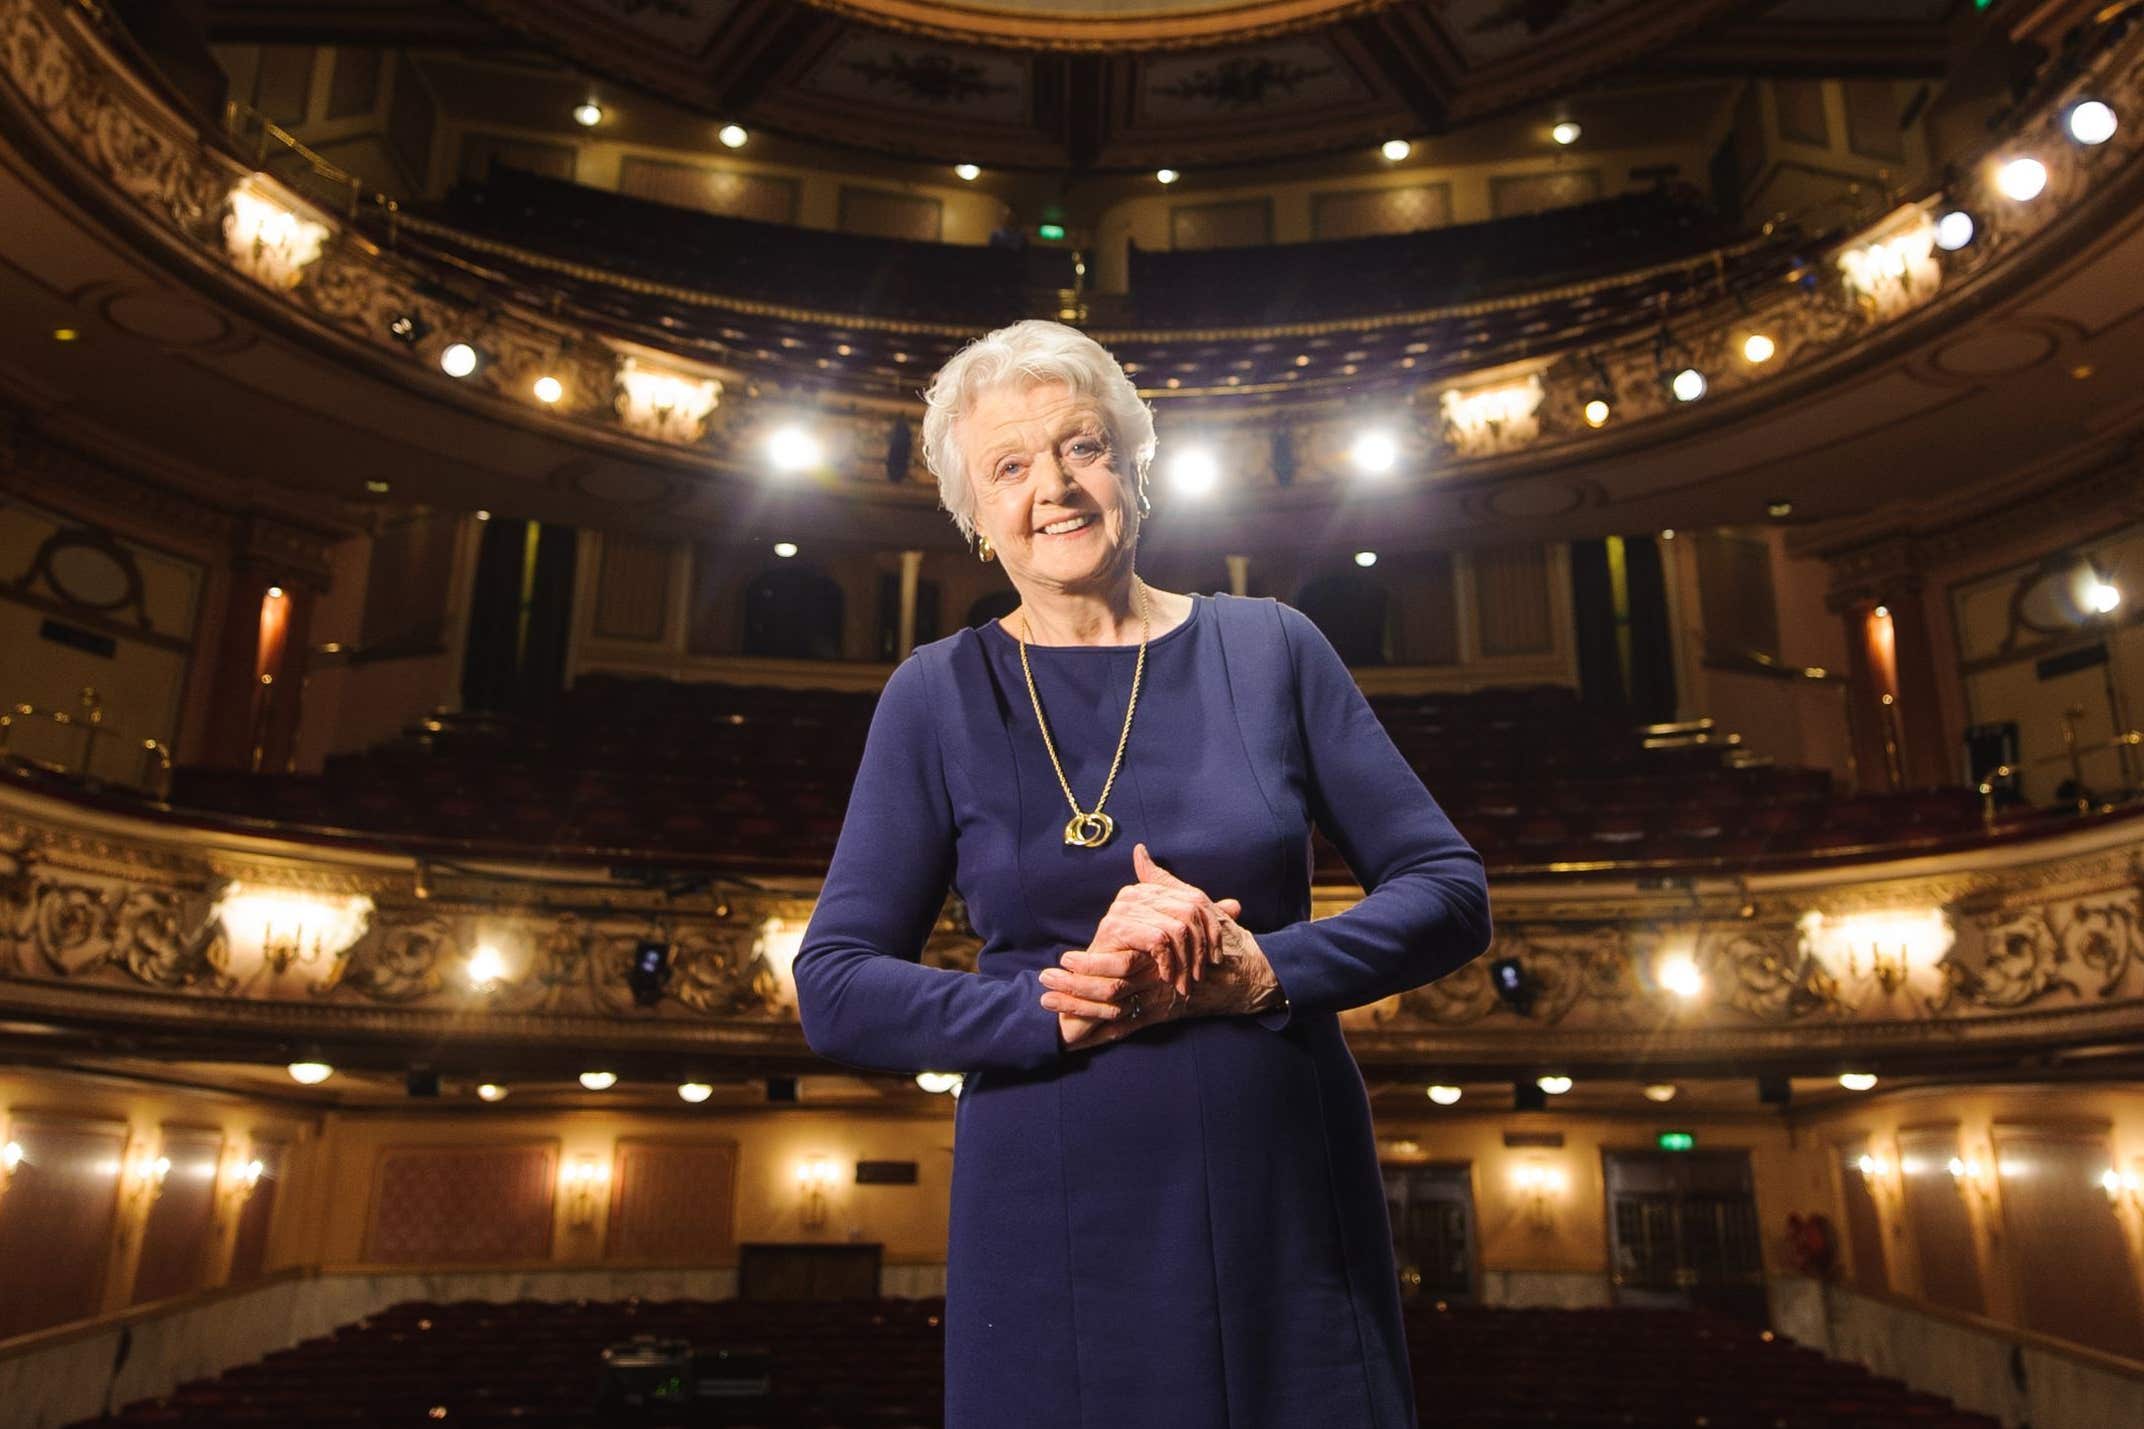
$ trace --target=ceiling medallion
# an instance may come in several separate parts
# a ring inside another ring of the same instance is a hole
[[[1140,51],[1245,42],[1314,27],[1395,4],[1398,0],[963,0],[804,0],[815,7],[898,32],[1011,48],[1062,51]]]

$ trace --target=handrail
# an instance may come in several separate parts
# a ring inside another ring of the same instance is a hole
[[[18,720],[43,720],[62,729],[81,729],[82,739],[79,768],[71,771],[63,764],[57,766],[57,773],[74,773],[85,779],[95,778],[92,770],[98,737],[124,738],[117,729],[103,724],[102,696],[93,685],[81,689],[79,710],[75,712],[54,708],[41,708],[22,701],[0,708],[0,757],[10,753],[11,738]],[[171,747],[154,737],[140,740],[145,769],[152,757],[156,763],[154,776],[144,779],[159,802],[169,801],[174,759]]]

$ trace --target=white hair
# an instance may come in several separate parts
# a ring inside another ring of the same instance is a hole
[[[1153,413],[1113,355],[1090,337],[1065,324],[1032,318],[1003,327],[963,347],[938,371],[924,395],[926,407],[921,439],[926,464],[937,479],[941,501],[966,539],[975,536],[975,493],[965,457],[954,434],[955,426],[987,391],[1016,383],[1027,386],[1061,382],[1075,394],[1098,402],[1114,454],[1129,454],[1129,470],[1119,458],[1115,467],[1129,503],[1129,529],[1135,533],[1141,516],[1137,508],[1157,442]]]

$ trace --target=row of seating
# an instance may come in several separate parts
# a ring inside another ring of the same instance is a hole
[[[336,1331],[74,1429],[163,1426],[542,1425],[565,1429],[620,1423],[730,1425],[737,1429],[923,1429],[942,1422],[943,1300],[786,1301],[633,1301],[403,1303]],[[1405,1324],[1421,1424],[1486,1429],[1667,1429],[1994,1429],[1997,1422],[1739,1322],[1694,1311],[1503,1309],[1410,1301]],[[643,1335],[768,1352],[772,1394],[738,1399],[720,1412],[677,1409],[624,1419],[598,1409],[602,1348]]]
[[[188,767],[177,771],[172,802],[190,810],[413,840],[450,840],[741,862],[808,873],[823,870],[838,834],[871,719],[874,695],[586,676],[542,719],[438,714],[374,750],[332,757],[319,775],[258,775]],[[1381,722],[1456,825],[1492,865],[1660,861],[1738,867],[1817,854],[1972,838],[1983,832],[1980,800],[1963,787],[1857,797],[1835,796],[1827,772],[1753,762],[1727,742],[1652,749],[1636,730],[1587,715],[1568,687],[1539,687],[1373,698]],[[1316,846],[1321,877],[1347,878],[1345,863],[1321,837]]]

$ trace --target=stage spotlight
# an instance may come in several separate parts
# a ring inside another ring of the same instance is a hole
[[[1180,495],[1201,496],[1212,493],[1220,479],[1220,465],[1211,449],[1201,446],[1192,446],[1180,450],[1172,456],[1169,469],[1172,486]]]
[[[607,1070],[597,1070],[580,1073],[577,1081],[587,1090],[599,1092],[607,1090],[615,1086],[618,1080],[617,1074]]]
[[[304,1085],[318,1085],[329,1079],[334,1074],[334,1068],[327,1063],[315,1061],[301,1061],[289,1064],[286,1069],[289,1076],[295,1081]]]
[[[1877,1084],[1878,1079],[1875,1074],[1866,1072],[1846,1072],[1839,1075],[1838,1082],[1846,1090],[1858,1092],[1870,1090]]]
[[[682,1100],[691,1104],[703,1103],[711,1097],[713,1089],[709,1084],[697,1082],[686,1082],[677,1086],[677,1093]]]
[[[795,557],[798,553],[799,548],[795,543],[787,541],[780,541],[773,544],[773,553],[779,558],[787,559]]]
[[[538,378],[533,385],[533,392],[537,399],[547,405],[555,404],[562,399],[564,392],[563,384],[554,376],[545,375]]]
[[[743,127],[735,124],[728,124],[719,129],[717,137],[726,148],[737,149],[743,147],[748,141],[749,136]]]
[[[503,1100],[509,1095],[508,1089],[500,1084],[487,1082],[477,1085],[476,1094],[483,1102],[494,1103]]]
[[[440,355],[440,365],[443,371],[454,378],[466,378],[474,372],[479,364],[478,354],[475,348],[466,342],[456,342],[446,347]]]
[[[470,983],[480,991],[491,991],[504,981],[508,970],[504,956],[495,945],[481,944],[467,960],[466,971]]]
[[[403,313],[394,317],[388,324],[388,332],[398,340],[408,345],[414,345],[429,333],[430,329],[422,320],[411,314]]]
[[[1971,243],[1975,235],[1975,223],[1970,213],[1959,208],[1944,212],[1937,221],[1934,239],[1937,246],[1946,251],[1957,251]]]
[[[1753,364],[1762,364],[1769,361],[1777,352],[1776,341],[1765,333],[1751,333],[1745,338],[1742,349],[1745,360]]]
[[[1665,1103],[1671,1101],[1678,1095],[1679,1089],[1675,1083],[1655,1083],[1644,1086],[1644,1095],[1647,1099],[1656,1103]]]
[[[583,127],[591,128],[600,123],[604,116],[604,112],[601,106],[591,99],[583,101],[572,110],[572,118]]]
[[[474,518],[480,522],[488,522],[492,517],[492,513],[487,509],[479,509],[474,514]]]
[[[1180,173],[1174,169],[1162,168],[1156,171],[1155,175],[1156,181],[1163,185],[1171,185],[1178,181]]]
[[[1669,387],[1677,400],[1686,403],[1696,401],[1705,395],[1708,385],[1704,374],[1694,367],[1686,367],[1675,373]]]
[[[626,977],[627,983],[636,1004],[643,1007],[653,1007],[660,1003],[672,974],[671,950],[666,940],[645,937],[637,943]]]
[[[1368,474],[1382,474],[1391,472],[1397,464],[1399,453],[1398,445],[1391,435],[1382,431],[1369,431],[1358,436],[1350,448],[1350,457],[1357,469]]]
[[[1427,1090],[1428,1099],[1441,1106],[1454,1105],[1462,1098],[1462,1089],[1456,1086],[1439,1084],[1430,1086]]]
[[[1545,1094],[1555,1096],[1567,1093],[1572,1089],[1573,1081],[1568,1075],[1548,1074],[1536,1078],[1536,1086]]]
[[[1597,397],[1587,401],[1582,410],[1584,419],[1589,426],[1597,429],[1605,425],[1609,419],[1612,411],[1610,403],[1605,399]]]
[[[1567,146],[1576,142],[1583,133],[1582,126],[1576,122],[1566,120],[1558,123],[1551,129],[1551,136],[1557,144]]]
[[[981,171],[978,165],[970,163],[962,163],[954,166],[954,171],[957,177],[967,182],[972,182],[979,178]]]
[[[2121,602],[2121,593],[2117,586],[2095,577],[2085,587],[2085,607],[2094,613],[2103,614],[2111,613],[2118,608]]]
[[[814,469],[822,464],[823,452],[818,440],[801,427],[790,425],[776,429],[767,439],[766,451],[769,461],[777,472],[796,473]]]
[[[1408,140],[1396,138],[1385,142],[1381,147],[1381,153],[1386,160],[1393,162],[1403,161],[1411,155],[1412,145]]]
[[[1378,555],[1375,551],[1363,550],[1355,553],[1353,559],[1357,567],[1368,568],[1373,566],[1377,563]]]
[[[1538,993],[1538,986],[1525,970],[1520,960],[1515,957],[1504,957],[1492,962],[1490,968],[1492,984],[1500,1000],[1521,1016],[1529,1016]]]
[[[916,1074],[915,1083],[921,1091],[932,1094],[950,1094],[961,1085],[963,1078],[961,1073],[925,1070]]]
[[[2071,107],[2067,117],[2067,127],[2073,139],[2082,144],[2096,146],[2112,138],[2118,127],[2115,111],[2103,101],[2088,100]]]
[[[2049,176],[2045,165],[2036,159],[2021,157],[2003,163],[1997,173],[1997,186],[2006,197],[2019,202],[2031,201],[2044,191]]]

